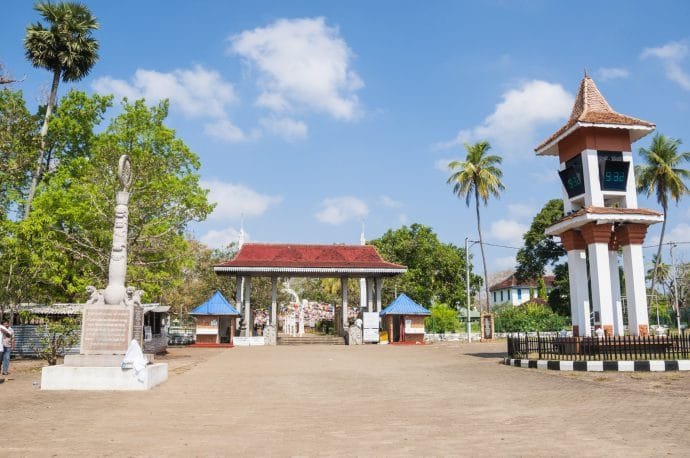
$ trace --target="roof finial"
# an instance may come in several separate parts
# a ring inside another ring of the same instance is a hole
[[[243,245],[245,240],[244,223],[244,215],[242,212],[241,219],[241,226],[238,238],[238,248],[242,248]]]
[[[361,245],[365,245],[366,243],[366,241],[364,233],[364,219],[362,219],[361,222],[361,226],[360,243]]]
[[[589,78],[586,66],[584,69],[584,78]]]

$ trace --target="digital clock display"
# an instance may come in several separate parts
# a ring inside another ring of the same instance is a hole
[[[573,167],[568,167],[560,172],[559,170],[559,175],[569,197],[571,198],[584,193],[585,191],[584,183],[582,175]]]
[[[630,163],[621,161],[609,161],[604,162],[604,169],[601,178],[601,184],[602,190],[617,191],[625,191],[627,186],[627,180]]]

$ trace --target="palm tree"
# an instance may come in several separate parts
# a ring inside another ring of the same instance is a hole
[[[99,24],[86,6],[76,3],[37,3],[35,8],[47,23],[47,29],[40,21],[27,27],[24,43],[27,58],[35,68],[43,68],[53,73],[53,78],[40,136],[40,150],[36,169],[32,179],[24,210],[24,218],[28,217],[36,189],[50,161],[50,153],[46,143],[49,121],[56,103],[57,91],[60,79],[65,82],[79,81],[88,74],[98,58],[99,43],[92,36],[92,31],[99,28]]]
[[[680,167],[681,163],[690,161],[690,152],[679,153],[678,149],[682,140],[664,136],[660,134],[656,134],[653,139],[650,148],[640,148],[639,152],[646,165],[638,165],[635,169],[637,180],[637,192],[645,192],[648,197],[654,193],[658,203],[662,206],[664,214],[659,244],[652,271],[651,290],[653,295],[659,270],[658,266],[661,259],[661,250],[663,243],[666,225],[668,218],[668,208],[669,198],[678,202],[683,195],[689,192],[684,180],[690,177],[690,171]]]
[[[489,291],[487,265],[484,250],[480,218],[480,199],[487,206],[490,195],[498,198],[505,187],[501,181],[503,173],[498,166],[502,161],[502,157],[495,155],[487,155],[491,147],[488,141],[480,141],[473,145],[465,144],[467,155],[465,161],[453,161],[448,166],[453,172],[446,183],[453,183],[453,192],[459,197],[464,197],[469,208],[472,198],[474,198],[476,209],[477,227],[483,264],[486,299],[486,310],[489,311]]]

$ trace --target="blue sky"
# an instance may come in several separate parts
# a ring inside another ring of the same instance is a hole
[[[535,156],[533,148],[565,122],[585,67],[615,110],[656,123],[658,132],[685,140],[690,150],[690,33],[686,27],[690,12],[689,2],[593,1],[372,2],[256,1],[122,1],[114,2],[86,1],[100,22],[101,58],[89,76],[72,87],[90,92],[109,92],[121,96],[171,99],[170,124],[202,160],[202,177],[218,206],[209,220],[189,227],[195,237],[216,247],[235,239],[244,214],[244,227],[252,241],[323,243],[357,243],[363,219],[367,238],[377,237],[390,228],[417,222],[433,227],[443,241],[462,244],[465,237],[477,238],[474,211],[451,193],[443,163],[465,156],[462,141],[490,140],[496,153],[504,156],[505,194],[482,209],[485,241],[517,247],[533,216],[549,198],[561,197],[556,158]],[[51,82],[48,72],[31,68],[24,59],[22,41],[26,24],[38,19],[30,1],[9,0],[0,19],[0,60],[15,77],[26,78],[19,86],[34,104]],[[670,211],[668,240],[690,241],[690,213],[687,200]],[[489,268],[494,271],[513,266],[515,250],[489,247]],[[641,198],[640,205],[658,209],[657,203]],[[650,144],[651,136],[636,143],[634,149]],[[652,240],[660,227],[655,227],[647,240]],[[62,84],[61,94],[71,86]]]

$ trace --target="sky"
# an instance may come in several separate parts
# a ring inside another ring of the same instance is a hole
[[[690,150],[690,62],[689,1],[592,1],[359,1],[337,2],[295,1],[85,1],[102,27],[94,34],[100,43],[100,59],[86,79],[59,87],[62,95],[70,88],[156,102],[167,97],[172,105],[168,124],[200,156],[202,183],[217,206],[208,220],[189,225],[192,236],[216,248],[236,240],[241,225],[254,242],[358,243],[363,224],[367,240],[379,237],[387,230],[414,223],[431,226],[442,241],[462,245],[465,238],[477,239],[475,212],[451,192],[447,162],[465,157],[464,143],[486,139],[503,159],[505,192],[481,209],[485,242],[516,248],[534,216],[549,199],[562,197],[556,157],[536,157],[534,147],[565,123],[585,69],[616,111],[656,123],[658,132],[687,141],[682,151]],[[51,74],[31,67],[25,59],[22,42],[26,26],[39,18],[28,0],[6,0],[0,20],[0,60],[34,106],[49,88]],[[667,240],[690,243],[690,199],[669,210]],[[515,248],[486,247],[490,272],[515,266]],[[656,201],[641,197],[640,207],[660,209]],[[658,240],[659,224],[650,230],[646,245]],[[651,135],[632,145],[635,152],[651,143]],[[689,245],[679,245],[677,256],[690,258]]]

